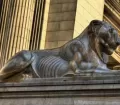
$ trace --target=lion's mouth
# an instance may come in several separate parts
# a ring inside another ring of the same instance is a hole
[[[96,51],[99,57],[102,61],[104,61],[103,54],[104,53],[107,55],[111,55],[116,49],[118,45],[116,44],[112,44],[114,45],[109,44],[102,39],[96,39],[95,42],[96,40],[95,47]]]

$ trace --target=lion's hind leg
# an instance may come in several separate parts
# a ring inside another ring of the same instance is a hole
[[[23,50],[25,51],[21,51],[19,52],[6,62],[6,63],[2,68],[0,71],[0,80],[2,80],[8,78],[9,78],[9,77],[21,72],[22,71],[32,62],[31,59],[32,61],[32,56],[31,52],[27,51]]]

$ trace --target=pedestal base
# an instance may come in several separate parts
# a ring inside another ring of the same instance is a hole
[[[23,82],[19,83],[0,83],[0,105],[120,105],[120,79],[116,80],[118,79],[105,80],[99,79],[98,80],[92,79],[80,80],[81,77],[76,78],[78,79],[72,78],[66,78],[46,79],[29,79]]]

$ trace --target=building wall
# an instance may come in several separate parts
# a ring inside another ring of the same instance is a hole
[[[49,12],[48,17],[47,29],[45,41],[45,46],[46,50],[48,48],[53,48],[58,47],[62,45],[73,38],[74,26],[75,19],[76,9],[77,0],[50,0]]]
[[[92,20],[97,19],[101,20],[103,19],[104,1],[105,0],[98,0],[100,1],[94,0],[46,0],[47,2],[46,10],[44,19],[43,30],[42,34],[41,47],[42,49],[55,48],[60,46],[77,36],[85,29],[90,22]]]
[[[46,48],[53,48],[61,46],[81,33],[91,20],[96,19],[100,19],[101,21],[103,16],[104,0],[45,0],[45,8],[43,9],[42,3],[44,0],[2,0],[0,3],[1,6],[2,4],[2,8],[0,10],[0,61],[2,66],[12,55],[13,55],[21,50],[37,50]],[[42,17],[42,12],[44,15],[43,19]],[[40,25],[43,24],[42,26]]]
[[[1,5],[0,12],[0,67],[10,58],[18,52],[22,50],[38,50],[40,49],[41,35],[42,31],[43,18],[45,2],[46,0],[0,0],[0,7]],[[50,0],[47,0],[48,1]],[[47,25],[47,22],[46,23]]]
[[[87,26],[90,22],[92,20],[97,19],[102,20],[103,18],[104,3],[104,0],[77,0],[77,4],[76,15],[75,22],[74,33],[73,38],[79,35]]]

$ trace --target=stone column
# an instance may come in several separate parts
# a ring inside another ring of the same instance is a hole
[[[46,7],[45,6],[45,2],[49,1],[47,0],[36,0],[35,5],[34,15],[33,20],[32,29],[31,33],[30,44],[29,49],[32,50],[39,50],[40,48],[40,42],[41,44],[40,40],[41,41],[42,27],[44,23],[43,20],[44,10]]]
[[[47,30],[47,26],[49,13],[50,1],[51,0],[45,0],[45,6],[44,11],[43,18],[42,22],[43,20],[42,27],[41,37],[40,44],[40,49],[44,49],[45,47],[45,43]]]
[[[0,64],[3,65],[7,60],[8,59],[17,52],[23,49],[29,49],[30,38],[32,25],[33,16],[35,3],[35,0],[3,0],[1,14],[0,19],[1,23],[0,36],[0,49],[1,55],[0,53],[1,58],[1,62]]]

